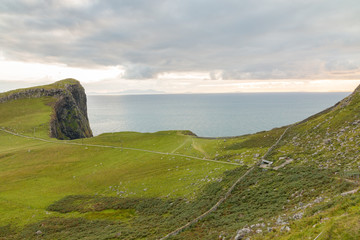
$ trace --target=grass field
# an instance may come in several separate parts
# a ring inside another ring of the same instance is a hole
[[[49,205],[69,195],[111,196],[122,198],[142,198],[181,199],[193,200],[197,198],[199,193],[207,184],[221,180],[225,171],[233,169],[237,166],[219,162],[210,162],[170,154],[172,153],[212,159],[215,153],[223,153],[223,141],[199,139],[180,131],[170,131],[154,133],[144,133],[127,132],[101,135],[93,138],[70,141],[63,141],[51,139],[51,143],[16,136],[0,131],[0,138],[0,217],[0,227],[9,225],[18,230],[28,224],[59,215],[58,213],[46,210]],[[0,104],[0,126],[5,129],[28,136],[50,140],[48,136],[48,123],[51,117],[53,98],[46,97],[33,99],[23,99]],[[150,150],[165,153],[162,154],[132,150],[64,144],[64,143],[76,143],[106,145]],[[68,213],[60,217],[75,217],[84,216],[101,219],[114,213],[88,214]],[[133,210],[118,213],[120,220],[125,213],[124,220],[134,216]],[[214,148],[219,150],[210,152]]]
[[[101,134],[97,137],[73,140],[58,140],[49,137],[49,122],[53,113],[53,105],[56,99],[51,97],[20,99],[0,104],[0,128],[11,132],[0,131],[0,239],[158,239],[207,211],[224,195],[232,184],[260,159],[279,138],[287,127],[278,128],[250,135],[221,139],[199,138],[186,131],[164,131],[153,133],[126,132]],[[251,239],[313,239],[321,233],[318,240],[331,239],[357,239],[360,235],[359,215],[360,197],[359,193],[342,196],[344,192],[359,188],[359,182],[353,179],[353,174],[359,166],[360,103],[359,94],[345,104],[291,127],[279,144],[270,154],[268,159],[273,161],[276,167],[285,161],[284,157],[294,158],[293,162],[277,170],[271,168],[265,169],[257,167],[237,185],[228,199],[214,212],[193,226],[171,239],[233,239],[240,228],[249,228]],[[291,230],[282,230],[285,225]],[[54,87],[62,87],[61,82]],[[279,225],[279,217],[284,220]]]

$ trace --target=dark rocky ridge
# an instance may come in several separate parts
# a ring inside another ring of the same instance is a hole
[[[79,81],[72,79],[66,79],[53,83],[55,84],[11,91],[0,95],[0,103],[18,99],[29,98],[38,98],[46,96],[54,97],[57,99],[53,107],[54,111],[50,123],[50,137],[54,137],[58,139],[74,139],[92,137],[92,132],[89,123],[87,113],[87,101],[85,92]]]

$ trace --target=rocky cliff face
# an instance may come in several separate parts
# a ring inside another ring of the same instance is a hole
[[[63,93],[58,96],[58,100],[55,104],[54,108],[55,112],[50,125],[50,135],[59,139],[73,139],[91,137],[93,136],[89,123],[87,113],[87,101],[85,92],[83,88],[77,80],[75,84],[65,84],[64,87],[66,89]]]
[[[13,100],[25,98],[37,98],[47,96],[51,96],[57,99],[53,107],[54,111],[50,123],[50,137],[54,137],[60,139],[74,139],[92,137],[92,132],[89,123],[87,113],[87,101],[85,92],[79,81],[72,79],[66,79],[50,85],[12,91],[0,96],[0,103]]]

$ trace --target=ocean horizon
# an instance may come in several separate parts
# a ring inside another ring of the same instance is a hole
[[[153,132],[169,130],[189,130],[201,137],[228,137],[249,134],[291,124],[302,120],[327,108],[332,106],[350,94],[346,92],[316,93],[238,93],[216,94],[161,94],[117,95],[88,95],[88,112],[90,124],[94,135],[111,132],[133,131],[138,132]]]

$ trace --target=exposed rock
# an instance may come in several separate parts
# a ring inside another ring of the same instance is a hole
[[[50,137],[54,137],[60,139],[74,139],[92,137],[92,132],[89,123],[87,113],[87,101],[85,92],[79,81],[72,79],[66,79],[54,83],[54,84],[25,89],[17,90],[6,93],[0,98],[0,103],[1,103],[13,100],[28,98],[53,97],[57,99],[53,107],[54,111],[50,123]]]
[[[218,238],[220,240],[225,240],[226,238],[226,233],[222,232],[221,232]]]
[[[41,230],[37,230],[39,231],[36,231],[36,235],[42,235],[43,234]]]
[[[303,218],[304,213],[302,212],[298,212],[300,213],[297,213],[293,215],[293,219],[298,220]]]
[[[325,200],[324,199],[323,197],[317,197],[314,201],[314,203],[319,203]]]
[[[67,138],[72,139],[83,138],[92,136],[92,131],[91,131],[87,115],[86,95],[84,90],[80,83],[76,83],[78,84],[65,85],[65,94],[60,95],[54,107],[55,111],[55,115],[51,123],[51,136],[55,137],[59,139],[65,139]]]
[[[247,227],[246,227],[244,228],[243,228],[237,231],[237,235],[235,236],[234,240],[241,240],[243,239],[245,235],[249,234],[251,231],[251,229]]]
[[[279,225],[284,225],[288,224],[288,222],[281,220],[283,219],[279,216],[276,221],[276,224]]]
[[[281,227],[280,231],[283,231],[281,232],[285,231],[290,232],[291,230],[292,229],[288,226],[285,226]]]

